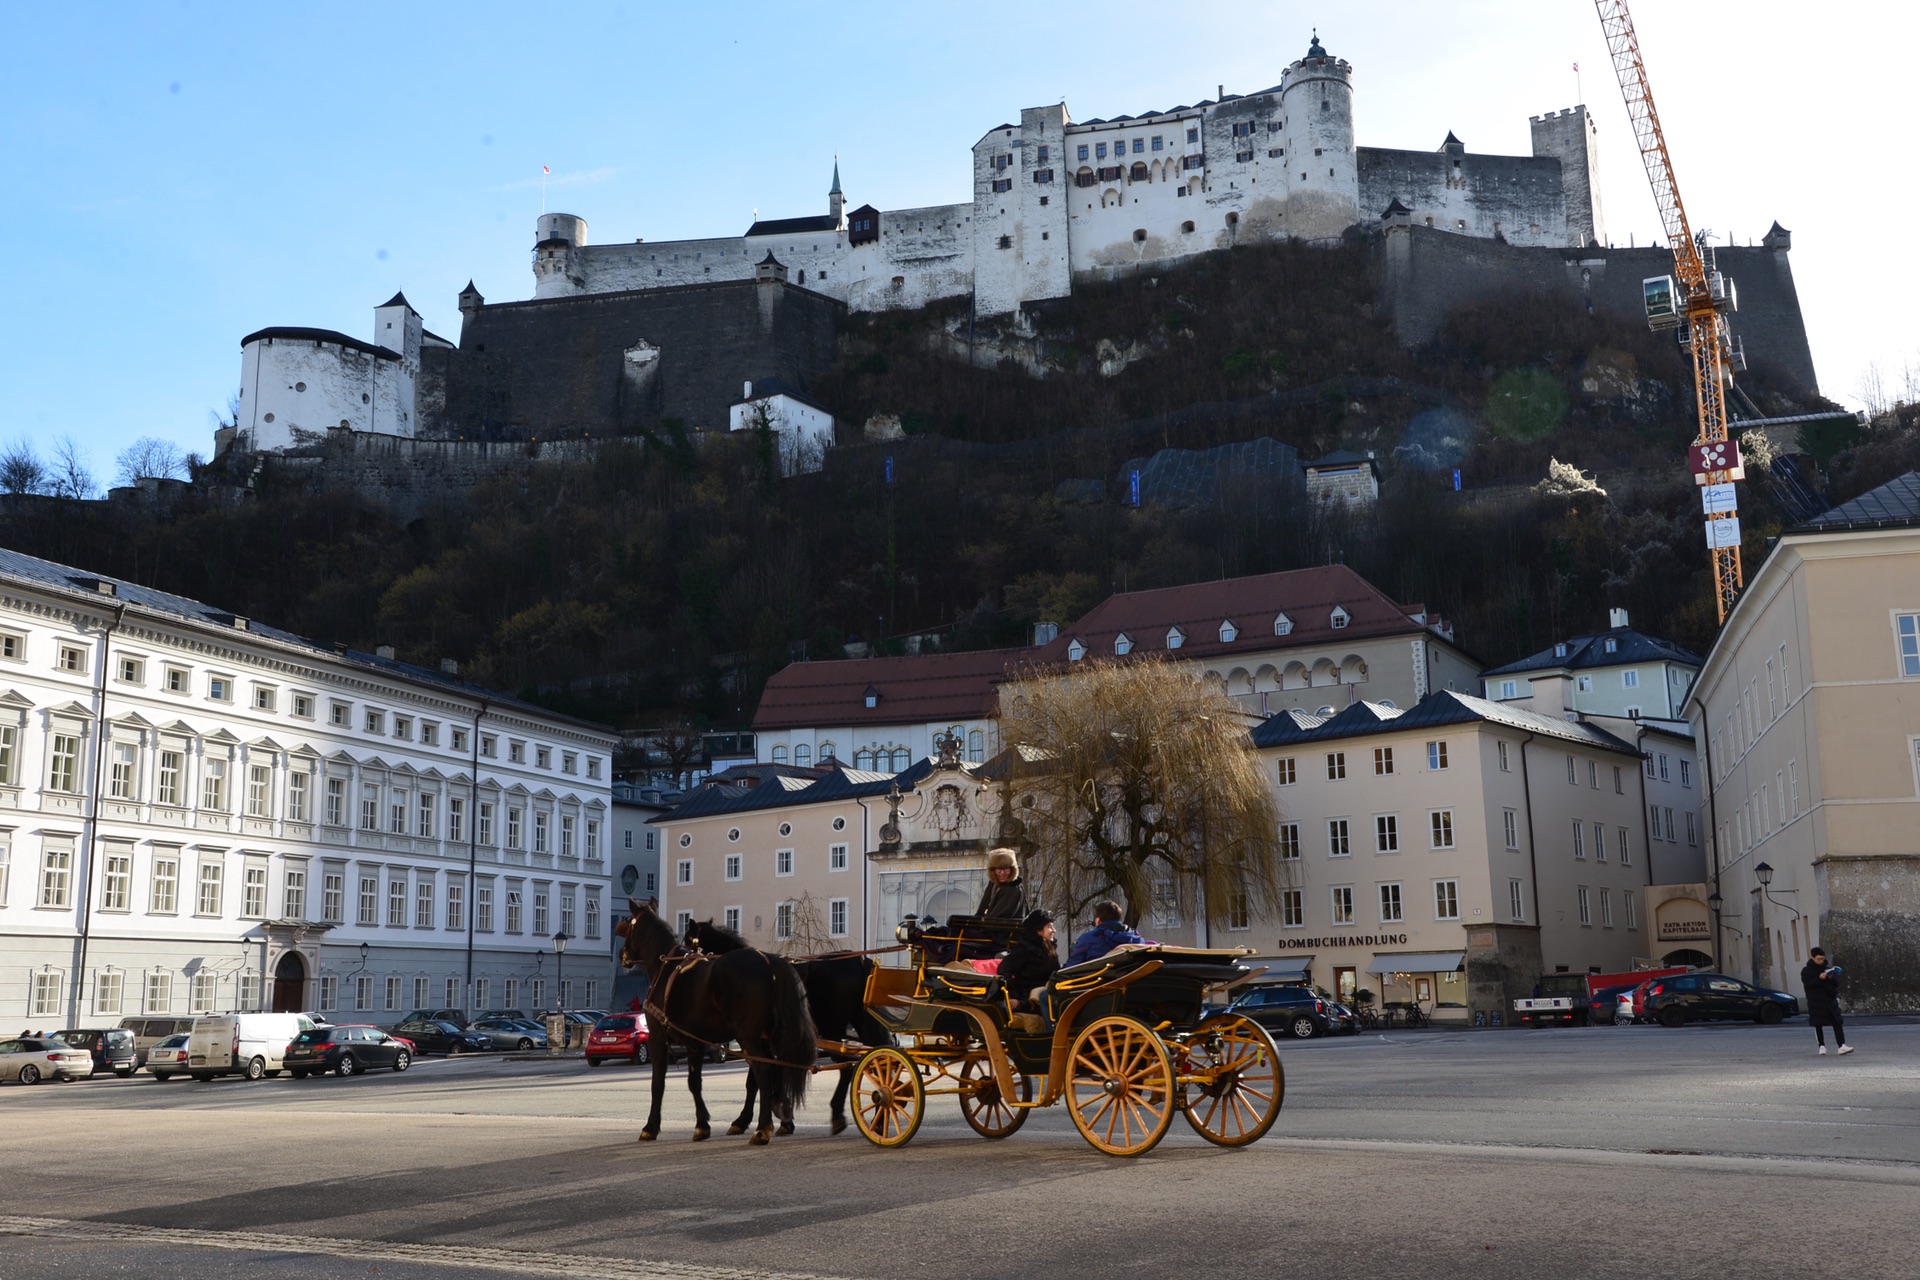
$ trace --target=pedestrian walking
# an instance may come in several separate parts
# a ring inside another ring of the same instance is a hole
[[[1809,960],[1802,970],[1801,977],[1806,994],[1810,1020],[1818,1042],[1817,1055],[1826,1056],[1825,1028],[1830,1026],[1834,1029],[1837,1055],[1846,1055],[1855,1051],[1846,1042],[1842,1018],[1838,1003],[1838,989],[1843,970],[1839,965],[1830,965],[1824,949],[1816,947],[1809,952]]]

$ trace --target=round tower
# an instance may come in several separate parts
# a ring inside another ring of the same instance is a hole
[[[1288,194],[1285,225],[1289,234],[1311,239],[1336,238],[1358,219],[1358,184],[1354,136],[1350,63],[1330,55],[1318,39],[1316,30],[1306,55],[1289,66],[1282,79],[1280,96],[1286,142]]]
[[[536,279],[535,298],[566,296],[578,291],[582,284],[574,258],[575,253],[587,245],[587,224],[584,218],[565,213],[545,213],[538,218],[533,268]]]

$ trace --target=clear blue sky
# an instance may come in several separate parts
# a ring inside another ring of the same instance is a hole
[[[143,434],[210,451],[210,416],[238,387],[240,337],[266,325],[309,325],[370,337],[372,307],[402,289],[437,333],[458,337],[457,291],[471,278],[492,302],[527,297],[542,164],[552,167],[548,206],[586,216],[595,242],[739,233],[752,217],[821,213],[836,153],[850,202],[902,207],[966,198],[970,144],[1023,107],[1063,99],[1078,119],[1137,112],[1275,84],[1317,24],[1328,50],[1352,62],[1360,144],[1431,149],[1452,129],[1476,152],[1526,154],[1528,115],[1587,101],[1603,135],[1604,208],[1613,240],[1646,243],[1658,224],[1592,6],[1587,0],[1511,0],[1437,5],[1072,3],[842,3],[827,5],[226,4],[174,2],[14,6],[0,53],[0,126],[10,175],[0,217],[12,258],[0,289],[0,441],[77,439],[106,483],[117,451]],[[1793,262],[1823,390],[1855,404],[1871,362],[1897,393],[1920,356],[1911,300],[1920,294],[1920,260],[1904,248],[1914,208],[1909,54],[1920,45],[1920,7],[1806,6],[1755,0],[1640,0],[1635,14],[1693,226],[1755,241],[1775,219],[1795,233]]]

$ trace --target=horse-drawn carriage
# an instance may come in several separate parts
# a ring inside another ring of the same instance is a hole
[[[953,916],[946,925],[925,930],[910,920],[900,931],[913,959],[910,967],[874,967],[867,981],[866,1006],[889,1026],[896,1043],[880,1047],[822,1042],[822,1049],[858,1056],[853,1075],[854,1123],[871,1142],[890,1149],[908,1143],[920,1127],[928,1096],[956,1095],[968,1126],[986,1138],[1005,1138],[1020,1129],[1030,1111],[1064,1101],[1078,1131],[1094,1148],[1116,1157],[1144,1154],[1162,1140],[1178,1110],[1206,1140],[1224,1146],[1244,1146],[1266,1134],[1283,1103],[1284,1077],[1275,1046],[1264,1028],[1239,1015],[1204,1013],[1204,995],[1252,977],[1243,950],[1162,946],[1130,947],[1057,972],[1044,990],[1038,1014],[1012,1012],[1013,998],[998,978],[968,964],[966,957],[993,955],[1008,945],[1014,922]]]

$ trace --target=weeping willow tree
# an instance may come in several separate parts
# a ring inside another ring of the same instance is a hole
[[[1157,894],[1173,894],[1183,916],[1243,927],[1255,916],[1271,916],[1289,879],[1278,839],[1279,812],[1249,736],[1250,716],[1191,666],[1155,660],[1095,661],[1078,665],[1068,674],[1032,672],[1002,686],[999,719],[1003,833],[1022,849],[1024,871],[1048,906],[1083,918],[1090,904],[1109,895],[1122,903],[1127,923],[1136,925]]]

